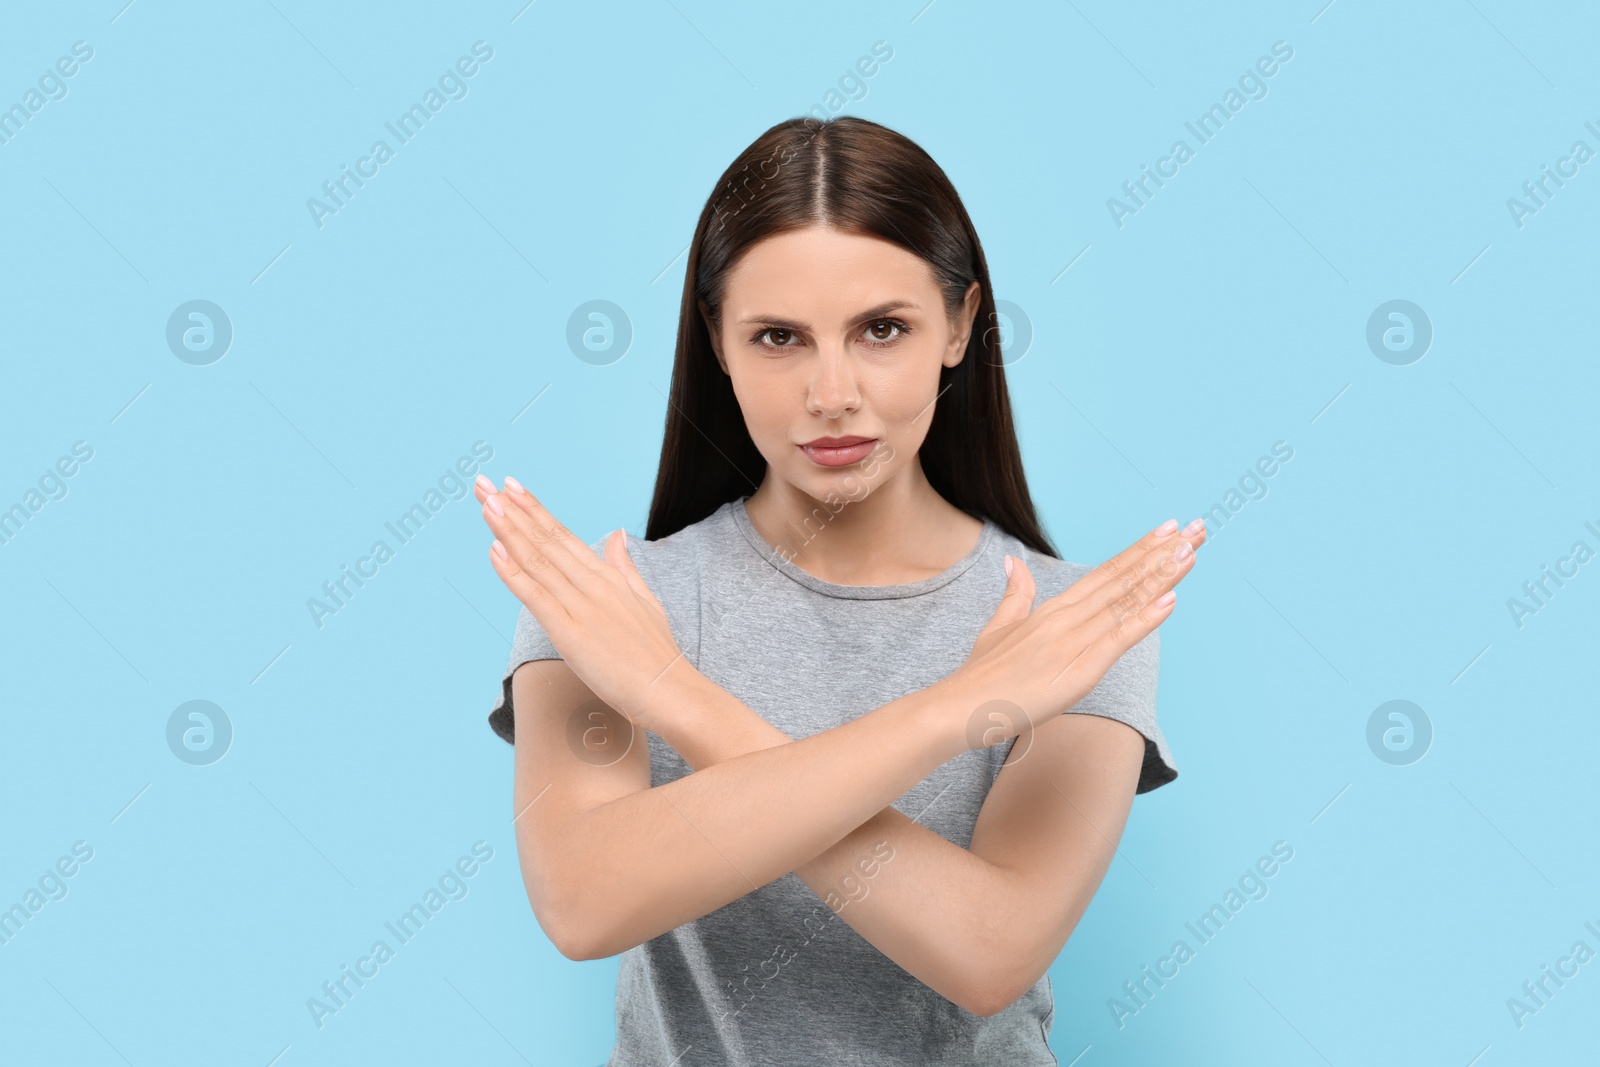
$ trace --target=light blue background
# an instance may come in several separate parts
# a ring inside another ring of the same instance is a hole
[[[879,39],[895,53],[845,107],[920,142],[953,178],[982,236],[998,296],[1024,309],[1034,340],[1008,370],[1030,479],[1049,530],[1068,559],[1097,563],[1161,520],[1207,512],[1280,440],[1295,454],[1204,548],[1164,634],[1159,707],[1182,777],[1136,802],[1118,860],[1054,968],[1054,1046],[1062,1064],[1544,1064],[1592,1053],[1600,1010],[1600,961],[1591,962],[1519,1030],[1505,1002],[1600,923],[1593,700],[1600,564],[1589,563],[1519,629],[1506,602],[1600,525],[1594,320],[1600,163],[1591,162],[1519,229],[1505,203],[1600,123],[1593,7],[1482,0],[1420,4],[1049,5],[652,2],[339,6],[260,0],[229,4],[11,5],[0,19],[0,106],[9,106],[80,39],[95,55],[0,151],[6,222],[0,278],[4,405],[0,506],[10,507],[78,440],[95,454],[0,552],[5,712],[0,905],[12,903],[80,839],[95,855],[0,952],[0,1059],[83,1064],[600,1063],[612,1045],[615,961],[567,962],[540,933],[523,892],[510,823],[511,751],[486,726],[518,607],[486,562],[488,534],[471,499],[450,502],[320,629],[305,606],[479,440],[492,446],[491,477],[520,476],[586,541],[621,525],[641,535],[657,462],[687,242],[718,173],[764,128],[814,107]],[[480,839],[495,858],[320,1031],[305,1004]],[[320,230],[305,205],[479,39],[494,58]],[[1280,839],[1295,858],[1121,1030],[1106,1005]],[[1281,39],[1294,58],[1121,229],[1105,205]],[[219,763],[190,767],[166,747],[167,717],[192,698],[224,707],[235,736]],[[1366,346],[1367,317],[1391,298],[1420,304],[1435,330],[1424,359],[1394,367]],[[225,308],[235,337],[220,362],[190,366],[166,346],[168,315],[193,298]],[[1435,734],[1421,761],[1392,767],[1367,748],[1367,717],[1391,698],[1422,706]],[[623,359],[595,367],[567,348],[567,317],[591,298],[622,306],[635,333]]]

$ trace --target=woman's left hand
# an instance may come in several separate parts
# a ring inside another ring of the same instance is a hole
[[[496,491],[491,480],[481,474],[475,483],[475,496],[483,503],[482,514],[496,538],[489,551],[490,563],[504,583],[537,619],[565,661],[599,699],[637,724],[646,726],[646,698],[652,686],[672,669],[692,669],[676,644],[666,612],[632,564],[622,529],[606,538],[604,562],[513,478],[506,477],[504,494]]]

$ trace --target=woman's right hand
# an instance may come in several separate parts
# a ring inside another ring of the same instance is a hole
[[[1034,610],[1035,586],[1030,572],[1017,557],[1002,602],[976,641],[968,659],[944,681],[962,694],[969,748],[992,746],[1054,718],[1082,700],[1101,680],[1117,659],[1160,625],[1174,608],[1176,584],[1192,569],[1196,550],[1206,538],[1204,523],[1199,519],[1179,533],[1171,521],[1155,529]]]

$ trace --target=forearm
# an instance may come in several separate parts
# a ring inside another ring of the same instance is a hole
[[[948,840],[891,806],[886,806],[834,844],[792,871],[843,920],[903,969],[946,998],[970,1009],[1036,979],[1050,961],[1032,959],[1017,936],[1030,928],[1027,916],[1008,915],[1010,873]],[[662,716],[659,732],[697,772],[737,756],[790,742],[787,735],[727,691],[712,685],[692,715]]]
[[[737,754],[724,754],[714,765],[662,786],[633,793],[583,811],[565,823],[560,840],[546,842],[545,855],[559,858],[552,887],[558,913],[586,957],[612,955],[706,914],[784,875],[833,845],[966,747],[948,708],[929,689],[903,697],[839,727],[799,741],[785,741]],[[658,709],[677,709],[681,714],[657,715],[671,720],[694,714],[721,690],[696,672],[670,674],[653,697]]]

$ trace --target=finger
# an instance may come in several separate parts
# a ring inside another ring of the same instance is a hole
[[[574,595],[576,588],[598,576],[604,579],[619,578],[595,556],[595,552],[535,501],[532,508],[514,502],[505,494],[486,494],[482,513],[485,520],[519,566],[537,580],[543,581],[554,594],[566,601]],[[525,490],[519,495],[532,500]]]
[[[505,491],[503,498],[517,505],[532,522],[536,529],[550,528],[561,546],[573,555],[587,570],[602,572],[606,570],[604,563],[597,558],[592,548],[556,519],[535,496],[513,477],[508,475],[505,479]]]
[[[1036,585],[1030,570],[1019,556],[1006,556],[1012,566],[1001,601],[985,630],[994,629],[1025,619],[1032,610],[1036,594]]]
[[[1053,685],[1074,668],[1090,671],[1093,678],[1101,678],[1117,659],[1161,625],[1175,609],[1177,592],[1168,587],[1152,596],[1130,593],[1115,598],[1095,612],[1092,617],[1075,622],[1067,621],[1081,610],[1081,606],[1064,613],[1053,621],[1068,628],[1070,644],[1075,651],[1065,666],[1052,680]],[[1168,581],[1172,585],[1182,578],[1180,574]]]
[[[604,546],[606,560],[622,573],[633,592],[646,600],[659,606],[657,599],[634,565],[627,547],[627,537],[625,531],[619,529],[607,538]]]
[[[1118,659],[1157,628],[1174,611],[1177,593],[1170,591],[1157,599],[1133,607],[1127,611],[1102,612],[1089,629],[1075,634],[1075,643],[1080,649],[1051,681],[1052,686],[1073,672],[1084,672],[1087,677],[1102,679]]]
[[[532,540],[512,514],[517,508],[505,509],[503,502],[499,515],[493,511],[493,503],[504,500],[497,494],[489,494],[480,512],[494,536],[495,542],[507,553],[496,570],[521,576],[538,586],[543,596],[558,602],[571,612],[583,597],[575,579],[583,578],[574,559],[567,562],[570,572],[560,565],[561,557],[571,555],[547,543]],[[527,603],[524,587],[513,586],[513,591]]]
[[[1049,623],[1074,634],[1074,639],[1086,643],[1120,631],[1128,625],[1128,620],[1152,616],[1151,630],[1170,612],[1172,605],[1159,603],[1161,597],[1172,591],[1193,566],[1195,555],[1187,538],[1169,536],[1160,540],[1141,563],[1115,571],[1102,567],[1106,572],[1088,594],[1071,603],[1052,603],[1043,611]]]
[[[474,494],[481,504],[488,506],[490,497],[496,497],[500,507],[534,544],[548,543],[552,546],[551,559],[559,565],[561,561],[554,549],[559,548],[571,553],[578,562],[588,569],[599,569],[592,549],[561,523],[514,478],[506,476],[504,493],[497,492],[491,479],[480,473],[474,482]],[[576,573],[563,566],[563,573]]]
[[[1204,521],[1197,519],[1182,531],[1164,528],[1176,526],[1171,521],[1148,534],[1122,552],[1101,564],[1057,597],[1064,603],[1080,603],[1094,598],[1097,605],[1104,606],[1108,593],[1112,597],[1146,587],[1154,597],[1171,587],[1158,585],[1159,577],[1169,577],[1173,554],[1183,543],[1188,545],[1191,564],[1194,550],[1205,541]]]
[[[1091,642],[1109,642],[1108,646],[1117,650],[1111,655],[1113,660],[1151,632],[1170,615],[1176,604],[1176,586],[1193,566],[1194,556],[1192,549],[1184,559],[1174,563],[1169,555],[1164,562],[1156,565],[1148,576],[1133,588],[1117,594],[1109,587],[1096,597],[1110,597],[1097,605],[1095,597],[1077,609],[1090,608],[1094,615],[1079,626],[1079,632]]]
[[[510,558],[501,556],[498,549],[505,547],[499,542],[492,543],[488,554],[493,568],[502,581],[518,600],[527,607],[557,646],[570,625],[570,616],[563,605],[553,596],[545,585],[533,579]]]
[[[1109,581],[1089,596],[1087,603],[1103,610],[1109,605],[1126,614],[1152,602],[1175,587],[1190,571],[1196,559],[1192,544],[1187,538],[1172,538],[1153,549],[1138,563],[1124,572],[1114,581]]]

